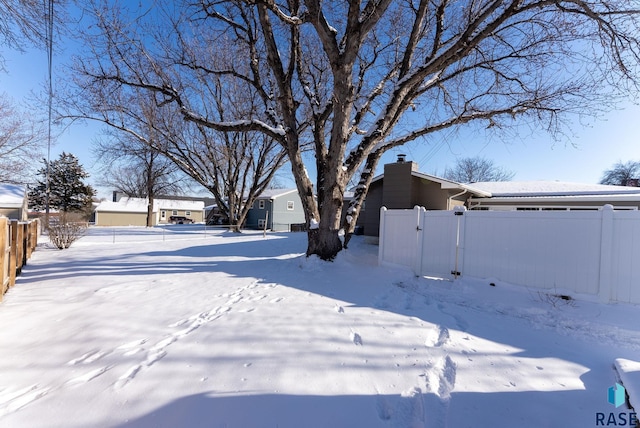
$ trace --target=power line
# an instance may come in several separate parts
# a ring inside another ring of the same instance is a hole
[[[52,110],[53,88],[52,80],[53,50],[54,11],[54,0],[47,0],[46,23],[46,33],[48,64],[48,126],[47,149],[46,181],[45,202],[46,206],[45,211],[45,218],[46,226],[49,227],[50,199],[50,160],[52,135],[51,131],[52,125]]]

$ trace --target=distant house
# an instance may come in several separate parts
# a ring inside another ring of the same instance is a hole
[[[28,203],[27,191],[26,187],[14,184],[0,183],[0,214],[11,219],[26,221],[28,216],[28,211],[27,207]]]
[[[146,226],[147,222],[147,215],[148,199],[144,198],[130,198],[124,197],[116,202],[110,201],[103,201],[95,208],[95,225],[100,226]],[[156,199],[154,200],[153,215],[153,225],[164,224],[170,223],[170,216],[182,216],[197,222],[204,222],[204,201],[198,201]]]
[[[245,227],[263,229],[266,221],[266,228],[275,231],[289,231],[296,228],[296,225],[300,225],[305,223],[304,213],[301,200],[296,189],[268,189],[263,192],[255,201],[247,216]]]
[[[194,223],[204,222],[205,217],[204,210],[204,201],[188,200],[180,200],[158,199],[154,201],[155,210],[159,212],[158,224],[169,224],[171,216],[178,216],[185,217],[192,220]]]

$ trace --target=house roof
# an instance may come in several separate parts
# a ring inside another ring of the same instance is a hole
[[[504,197],[551,197],[574,196],[592,196],[615,195],[640,195],[640,188],[634,187],[618,186],[555,181],[511,181],[507,182],[478,182],[469,185],[490,194],[491,198]]]
[[[267,189],[262,192],[257,198],[258,199],[272,199],[289,194],[295,192],[297,192],[297,189],[293,188],[295,189]]]
[[[100,203],[96,209],[99,212],[118,212],[141,213],[147,213],[148,200],[145,198],[131,198],[123,197],[118,202],[104,201]],[[154,202],[154,207],[153,211],[155,212],[161,209],[168,210],[185,210],[200,211],[204,209],[204,201],[175,200],[157,199]]]
[[[20,185],[4,183],[0,183],[0,206],[8,208],[18,208],[22,207],[26,196],[26,188]]]

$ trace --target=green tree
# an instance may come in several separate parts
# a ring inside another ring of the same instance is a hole
[[[80,164],[76,156],[63,152],[58,159],[51,161],[49,167],[49,208],[58,210],[64,214],[72,212],[89,214],[91,208],[92,198],[95,194],[95,190],[83,181],[90,176]],[[37,174],[39,178],[36,185],[29,193],[29,197],[32,208],[38,211],[46,211],[47,199],[47,161],[43,159],[44,167],[38,170]]]

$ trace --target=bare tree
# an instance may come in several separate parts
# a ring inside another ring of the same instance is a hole
[[[347,243],[381,155],[388,150],[419,138],[428,143],[429,134],[474,122],[497,129],[527,122],[554,132],[563,127],[563,118],[573,114],[591,114],[612,105],[615,99],[635,87],[640,51],[638,41],[640,13],[626,0],[380,0],[337,2],[314,0],[231,0],[175,3],[170,12],[159,9],[139,11],[134,25],[128,25],[129,17],[112,7],[97,7],[92,45],[93,58],[79,64],[78,70],[97,84],[132,87],[153,93],[158,106],[173,106],[186,120],[220,132],[255,132],[263,134],[285,147],[310,228],[307,252],[331,260]],[[235,89],[244,89],[258,103],[253,111],[240,111],[220,121],[202,102],[193,84],[219,80],[233,81]],[[364,163],[355,195],[348,208],[345,242],[339,240],[340,216],[346,184]],[[307,171],[302,152],[310,143],[315,156],[315,185]],[[218,60],[220,56],[233,58],[232,62]]]
[[[620,185],[625,186],[630,185],[633,179],[637,183],[640,178],[640,162],[634,161],[628,161],[626,162],[618,161],[611,169],[604,171],[600,184],[611,185]]]
[[[94,145],[94,155],[102,164],[102,184],[110,186],[116,191],[121,192],[130,197],[148,198],[147,227],[153,227],[153,207],[155,198],[159,195],[181,194],[185,182],[184,177],[178,174],[179,168],[156,149],[146,143],[153,138],[138,138],[130,133],[109,129],[110,138],[99,141]]]
[[[488,181],[511,181],[516,173],[495,165],[494,161],[479,157],[465,157],[457,160],[455,165],[451,168],[446,168],[444,174],[444,178],[461,183],[470,183]]]
[[[0,181],[24,183],[31,180],[34,169],[34,159],[40,158],[44,142],[44,132],[39,123],[33,121],[33,117],[12,107],[7,98],[0,97]]]
[[[185,175],[211,192],[223,217],[228,218],[231,231],[240,231],[248,213],[255,200],[268,186],[275,174],[286,161],[286,152],[278,142],[261,133],[251,132],[220,132],[191,121],[185,121],[181,113],[171,105],[161,106],[157,105],[153,95],[135,88],[131,92],[124,86],[114,87],[108,84],[87,84],[79,79],[78,84],[82,93],[88,96],[81,99],[77,96],[68,98],[73,104],[64,106],[65,110],[76,112],[72,116],[100,121],[119,134],[128,135],[123,141],[135,141],[135,151],[147,155],[152,153],[159,154]],[[220,81],[208,86],[206,81],[196,89],[204,105],[210,105],[211,113],[224,120],[227,109],[237,110],[251,103],[240,90],[235,95],[223,92]],[[131,145],[127,143],[121,148],[130,152]],[[137,184],[128,181],[129,186]]]
[[[23,49],[25,41],[39,42],[44,39],[45,9],[41,0],[0,0],[0,45],[4,45],[16,49]]]

